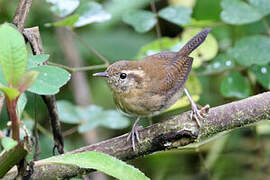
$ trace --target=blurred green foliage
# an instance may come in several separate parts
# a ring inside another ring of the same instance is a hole
[[[137,60],[145,56],[164,50],[177,51],[187,42],[192,35],[205,27],[212,26],[211,35],[205,47],[194,52],[195,62],[188,85],[198,103],[204,105],[216,106],[270,90],[270,58],[269,54],[270,44],[270,0],[194,0],[189,4],[185,4],[183,0],[155,0],[157,14],[151,12],[150,0],[101,0],[97,1],[81,0],[79,5],[74,2],[74,8],[69,8],[64,14],[60,14],[53,10],[53,5],[43,0],[34,2],[27,23],[26,27],[39,26],[46,53],[50,55],[50,61],[62,64],[67,64],[59,44],[59,39],[55,32],[57,26],[69,25],[82,38],[104,56],[112,63],[118,60],[125,59]],[[131,163],[137,167],[153,180],[204,179],[268,179],[270,175],[270,139],[269,121],[253,127],[235,130],[225,137],[218,138],[199,148],[181,151],[176,150],[158,153],[131,161]],[[73,113],[66,116],[77,123],[71,124],[63,119],[63,131],[66,132],[73,128],[78,129],[82,122],[92,122],[90,129],[98,125],[99,139],[106,139],[127,132],[127,129],[119,130],[115,129],[127,127],[127,125],[105,128],[100,119],[105,118],[96,116],[96,121],[80,118],[73,116],[79,107],[75,105],[73,92],[71,86],[62,87],[57,95],[57,100],[67,100],[72,103],[63,109]],[[30,93],[26,93],[28,101],[22,117],[31,123],[36,117],[42,129],[38,129],[41,133],[40,141],[42,152],[40,158],[51,157],[53,143],[50,132],[46,130],[49,126],[47,112],[42,100]],[[98,106],[91,106],[99,109],[104,115],[108,112],[114,112],[117,119],[120,115],[114,110],[110,110],[115,108],[110,91],[104,80],[92,78],[91,74],[98,70],[87,72],[92,96],[92,103]],[[12,21],[17,1],[0,1],[0,24]],[[77,50],[84,61],[84,65],[92,65],[103,64],[100,60],[85,48],[80,41],[74,38]],[[85,145],[82,134],[75,131],[72,136],[65,136],[66,151],[74,149]],[[88,7],[92,11],[87,16],[84,26],[76,27],[76,23]],[[0,116],[0,129],[6,132],[7,113],[4,109]],[[186,99],[181,99],[183,103],[172,109],[178,113],[187,110]],[[163,37],[158,39],[154,28],[158,21],[161,28]],[[158,121],[161,117],[153,117],[154,122]],[[166,116],[174,112],[169,111]],[[85,9],[80,11],[77,7]]]

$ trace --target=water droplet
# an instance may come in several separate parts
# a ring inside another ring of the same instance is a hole
[[[261,73],[266,74],[267,72],[267,68],[266,67],[262,67],[261,69]]]
[[[218,68],[220,66],[220,62],[215,62],[213,65],[214,68]]]
[[[44,73],[44,76],[47,76],[47,73]]]
[[[225,62],[226,66],[231,66],[232,64],[233,63],[229,60],[228,60]]]

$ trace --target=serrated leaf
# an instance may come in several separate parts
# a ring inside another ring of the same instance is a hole
[[[270,14],[270,1],[268,0],[248,0],[249,3],[258,10],[259,10],[259,12],[265,16],[269,14]]]
[[[74,14],[74,15],[69,16],[66,18],[56,22],[52,23],[52,25],[57,27],[60,26],[72,26],[78,21],[79,17],[79,16],[78,14]],[[49,25],[51,25],[50,23]]]
[[[181,6],[168,6],[168,7],[161,9],[158,13],[159,16],[168,21],[174,23],[178,25],[186,25],[190,23],[191,19],[192,9],[187,7]]]
[[[171,50],[174,51],[178,51],[182,46],[182,45],[179,38],[172,38],[164,37],[150,43],[143,46],[141,48],[137,56],[138,59],[158,53],[162,51],[167,51]],[[175,48],[178,44],[180,45],[179,47]]]
[[[255,75],[258,82],[266,89],[270,90],[270,66],[268,65],[257,66],[259,65],[250,67],[251,73],[252,71]]]
[[[5,137],[1,139],[1,143],[4,148],[4,150],[8,151],[9,150],[16,146],[17,145],[17,141],[16,141],[9,137]]]
[[[216,73],[231,69],[235,67],[235,63],[230,56],[229,56],[225,54],[220,54],[217,56],[208,64],[203,72],[206,73]]]
[[[76,107],[71,104],[71,103],[67,101],[61,100],[62,101],[57,101],[57,107],[59,115],[59,120],[62,122],[72,124],[77,124],[81,123],[80,119],[80,115],[79,115],[77,110],[76,112]]]
[[[240,99],[245,98],[246,98],[250,95],[250,91],[251,91],[250,85],[246,79],[238,72],[231,72],[230,74],[226,75],[222,81],[220,88],[222,95],[226,97],[235,97]]]
[[[131,10],[127,12],[122,16],[123,21],[128,24],[132,26],[138,32],[143,33],[148,31],[154,27],[157,22],[157,19],[155,14],[149,11],[139,10]]]
[[[78,20],[74,25],[75,27],[79,27],[87,25],[91,23],[98,22],[103,22],[107,21],[111,19],[111,14],[104,10],[102,6],[99,3],[95,2],[89,2],[81,6],[76,10],[76,14],[80,15]]]
[[[6,96],[7,96],[9,100],[12,100],[18,97],[20,93],[19,91],[13,88],[10,88],[5,86],[0,83],[0,89],[5,95]]]
[[[19,118],[20,120],[23,111],[24,111],[27,101],[27,98],[25,94],[23,94],[25,93],[21,94],[18,100],[16,108],[17,115]]]
[[[270,55],[269,51],[270,43],[270,38],[265,36],[259,35],[254,35],[256,36],[245,37],[241,39],[236,42],[234,47],[228,52],[237,62],[238,63],[244,66],[249,66],[255,64],[259,65],[263,65],[269,63],[270,61]]]
[[[27,69],[30,69],[41,65],[49,59],[50,55],[48,54],[41,54],[37,55],[32,55],[28,56],[28,62]]]
[[[35,81],[39,74],[39,72],[37,71],[27,71],[29,72],[25,72],[21,77],[18,84],[17,83],[16,89],[22,93],[23,92],[27,89],[32,86],[32,85]]]
[[[60,17],[64,17],[70,14],[79,6],[80,2],[79,0],[47,0],[45,1],[53,5],[51,6],[50,10],[58,16]]]
[[[98,152],[82,152],[84,153],[71,154],[67,154],[59,156],[55,156],[44,160],[42,160],[42,162],[60,164],[72,165],[77,166],[81,168],[88,168],[95,169],[99,171],[103,172],[118,179],[125,180],[151,180],[148,178],[141,172],[137,169],[129,165],[124,162],[106,154],[105,154]]]
[[[0,63],[6,80],[8,84],[12,86],[16,86],[18,82],[21,75],[25,72],[27,63],[27,52],[25,44],[24,39],[20,32],[10,25],[6,23],[0,26]]]
[[[262,14],[256,9],[252,6],[243,1],[239,0],[223,0],[221,3],[223,10],[221,13],[221,19],[225,22],[229,24],[239,25],[244,24],[246,24],[258,21],[259,20],[262,18]]]
[[[41,95],[52,95],[58,93],[60,88],[68,82],[70,78],[70,73],[69,73],[65,70],[54,66],[50,66],[46,65],[44,66],[40,66],[33,68],[29,69],[31,70],[40,72],[40,73],[32,86],[28,90],[28,91]]]
[[[197,68],[201,65],[203,61],[208,61],[212,59],[217,55],[218,51],[218,45],[217,41],[212,34],[208,34],[208,35],[205,41],[189,55],[194,58],[194,60],[192,68]],[[187,43],[190,39],[202,30],[201,28],[186,28],[183,33],[182,36],[182,42],[183,44]]]

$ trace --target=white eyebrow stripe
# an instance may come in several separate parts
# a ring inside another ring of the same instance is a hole
[[[142,70],[125,70],[121,72],[124,72],[122,73],[130,74],[130,73],[138,75],[139,77],[143,77],[145,74],[146,73]]]

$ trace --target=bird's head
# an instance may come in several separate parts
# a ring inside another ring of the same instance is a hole
[[[142,68],[137,61],[128,61],[122,60],[124,61],[119,61],[114,63],[107,68],[105,72],[101,72],[93,74],[93,76],[99,77],[103,77],[107,78],[107,81],[112,90],[117,93],[127,94],[128,93],[133,89],[140,89],[142,85],[142,82],[144,78],[145,74]]]

